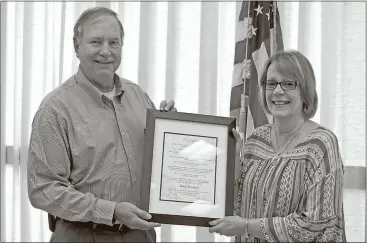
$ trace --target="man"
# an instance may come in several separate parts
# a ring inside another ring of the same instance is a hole
[[[29,149],[28,176],[28,193],[32,205],[53,215],[50,226],[53,231],[51,241],[75,242],[80,241],[154,242],[155,238],[154,226],[158,228],[159,224],[147,221],[152,217],[148,213],[138,208],[140,197],[140,182],[142,171],[146,110],[155,106],[138,85],[118,77],[115,73],[121,63],[121,49],[123,45],[124,35],[123,27],[115,12],[106,8],[93,8],[85,11],[79,18],[74,27],[74,45],[76,54],[80,61],[78,72],[44,98],[34,118]],[[166,111],[175,110],[173,101],[162,101],[160,109]],[[56,221],[54,226],[52,221]]]

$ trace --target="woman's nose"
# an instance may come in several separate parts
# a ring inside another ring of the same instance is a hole
[[[284,91],[281,87],[280,83],[278,83],[273,92],[273,94],[283,94],[284,92]]]

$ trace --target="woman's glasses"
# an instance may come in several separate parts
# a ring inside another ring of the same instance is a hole
[[[280,84],[281,88],[284,90],[294,90],[297,86],[299,83],[296,81],[287,81],[277,82],[272,80],[268,80],[264,82],[265,89],[268,90],[275,90],[278,85]]]

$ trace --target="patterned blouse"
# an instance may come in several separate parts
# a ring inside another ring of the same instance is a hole
[[[260,224],[267,241],[263,241],[258,238],[250,237],[246,239],[243,235],[236,237],[236,241],[247,242],[295,242],[308,241],[345,242],[345,235],[342,191],[344,170],[336,136],[329,130],[320,126],[308,135],[305,140],[278,158],[271,144],[271,125],[267,124],[256,129],[247,140],[241,158],[242,172],[239,181],[239,191],[236,209],[237,215],[246,218],[260,218]]]

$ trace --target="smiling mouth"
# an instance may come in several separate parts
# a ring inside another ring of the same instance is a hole
[[[273,104],[277,106],[279,106],[286,105],[290,103],[289,101],[272,101]]]
[[[111,64],[113,62],[100,62],[96,60],[95,61],[96,63],[101,64]]]

